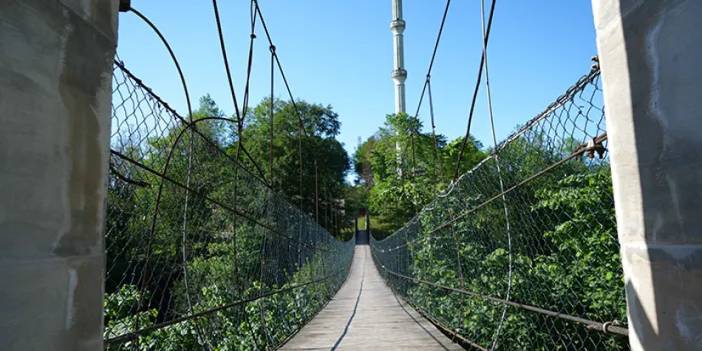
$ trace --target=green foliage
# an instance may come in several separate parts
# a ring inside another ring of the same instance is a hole
[[[246,116],[247,122],[243,137],[245,147],[264,170],[267,179],[271,179],[276,188],[289,198],[297,199],[302,194],[303,200],[294,203],[306,213],[315,215],[318,209],[320,213],[319,221],[321,225],[336,234],[340,226],[329,212],[340,210],[330,205],[337,200],[344,198],[345,185],[345,177],[350,168],[350,160],[342,144],[335,138],[341,129],[338,115],[331,107],[299,101],[292,103],[276,99],[273,105],[273,118],[271,122],[270,99],[265,99]],[[318,196],[319,210],[315,204],[315,192]],[[269,163],[272,159],[272,175]],[[305,132],[301,131],[300,119]]]
[[[105,338],[107,339],[128,333],[134,330],[138,324],[143,325],[147,325],[154,322],[158,312],[152,308],[145,311],[137,312],[139,301],[142,297],[140,290],[135,285],[122,285],[119,290],[106,296],[103,303],[105,323]]]
[[[354,168],[358,176],[357,183],[365,186],[369,189],[368,206],[373,216],[372,229],[376,238],[381,238],[398,229],[411,218],[440,191],[444,189],[453,178],[457,156],[462,142],[461,138],[447,144],[444,135],[437,135],[435,140],[431,134],[422,132],[422,124],[418,119],[404,114],[386,116],[385,125],[375,135],[359,146],[353,157]],[[470,137],[459,169],[466,170],[472,167],[486,156],[480,149],[481,144]]]
[[[493,158],[466,174],[450,191],[437,198],[406,226],[386,240],[372,242],[377,259],[394,271],[443,286],[460,288],[475,294],[455,293],[426,284],[411,284],[407,280],[388,274],[385,278],[414,305],[470,340],[484,346],[491,344],[505,308],[506,312],[498,341],[506,349],[533,350],[619,350],[628,348],[626,339],[593,331],[582,325],[493,301],[485,297],[504,298],[511,277],[510,300],[595,321],[626,321],[626,306],[623,290],[623,276],[617,241],[609,165],[603,161],[592,162],[588,165],[580,160],[567,162],[505,194],[511,229],[511,266],[503,204],[500,197],[494,198],[498,190],[495,162]],[[568,151],[544,149],[539,134],[516,140],[499,152],[505,185],[516,184],[566,156]],[[473,209],[470,214],[459,218],[452,225],[436,231],[438,227],[463,209]]]
[[[622,294],[612,294],[612,286],[622,286],[621,263],[616,236],[614,206],[611,190],[611,178],[607,166],[590,172],[571,175],[559,181],[557,187],[542,189],[536,194],[539,201],[536,208],[567,215],[562,221],[551,230],[544,233],[544,237],[550,240],[557,249],[549,255],[540,256],[535,260],[534,269],[539,280],[548,281],[551,294],[559,296],[569,293],[581,296],[581,313],[594,320],[624,320],[626,315],[624,298]]]
[[[319,157],[319,182],[330,200],[345,196],[344,178],[349,162],[343,147],[334,139],[339,129],[338,117],[330,108],[298,102],[310,135],[301,137],[297,132],[296,117],[290,104],[277,100],[276,126],[277,131],[274,173],[280,193],[267,187],[254,169],[253,164],[266,165],[268,158],[268,136],[264,101],[247,119],[242,139],[236,134],[236,124],[211,118],[225,116],[209,96],[204,96],[192,117],[194,129],[162,119],[140,121],[121,130],[129,141],[112,147],[140,165],[116,156],[111,161],[112,170],[108,185],[107,233],[107,276],[105,300],[105,339],[115,338],[139,331],[138,337],[108,345],[108,350],[178,350],[201,349],[221,350],[268,349],[276,347],[314,315],[343,282],[351,260],[353,242],[335,240],[309,216],[315,203],[304,202],[303,213],[285,199],[301,191],[308,196],[315,190],[314,167],[308,167],[314,155]],[[299,182],[298,140],[302,141],[304,160],[302,189]],[[241,139],[254,161],[243,156],[238,148]],[[332,216],[328,215],[324,224],[331,227]]]

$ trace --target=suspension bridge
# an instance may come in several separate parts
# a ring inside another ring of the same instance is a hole
[[[234,116],[193,108],[186,78],[176,53],[156,24],[128,1],[97,2],[65,0],[55,2],[9,2],[0,13],[0,47],[9,42],[17,50],[1,50],[0,70],[2,125],[0,143],[8,152],[1,154],[0,275],[7,284],[0,295],[0,348],[6,350],[541,350],[698,350],[702,345],[699,235],[693,233],[702,196],[698,195],[699,151],[699,91],[686,76],[699,79],[700,42],[671,43],[670,36],[681,31],[700,39],[693,25],[702,11],[698,1],[633,3],[593,0],[599,54],[535,116],[524,116],[517,130],[502,141],[497,141],[491,95],[488,44],[497,1],[481,1],[482,44],[475,84],[468,101],[467,129],[454,160],[434,160],[456,171],[452,181],[398,230],[386,237],[375,237],[372,225],[352,231],[342,202],[330,195],[320,174],[323,167],[310,148],[318,139],[295,96],[259,1],[251,0],[249,46],[244,84],[235,87],[217,0],[211,4]],[[117,12],[140,18],[164,45],[176,70],[188,111],[180,113],[115,53]],[[493,142],[481,160],[465,172],[462,167],[481,88],[485,95]],[[434,155],[439,154],[431,76],[451,2],[447,0],[414,116],[428,111]],[[269,85],[268,105],[257,112],[269,143],[247,148],[250,82],[257,79]],[[285,136],[286,148],[295,150],[291,168],[278,171],[279,149],[275,142],[278,95],[287,98],[296,131]],[[401,176],[410,183],[418,173],[438,172],[415,163],[415,146],[420,136],[411,134],[407,147],[412,171]],[[404,58],[396,55],[394,75],[397,92],[396,107],[404,113]],[[397,45],[402,46],[401,2],[394,2],[392,29]],[[270,66],[270,77],[253,77],[252,66],[257,59]],[[254,40],[265,40],[269,49],[261,55],[254,50]]]

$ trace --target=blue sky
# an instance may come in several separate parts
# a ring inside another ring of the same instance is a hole
[[[351,154],[360,138],[364,139],[373,134],[383,122],[386,114],[393,112],[392,55],[392,38],[389,28],[391,13],[390,0],[258,0],[295,96],[310,102],[329,104],[339,113],[342,124],[340,139]],[[596,55],[590,0],[499,0],[496,7],[489,49],[490,74],[498,139],[504,138],[520,123],[524,122],[539,112],[590,68],[590,56]],[[209,93],[226,113],[232,113],[233,109],[219,48],[211,0],[183,1],[131,1],[134,6],[156,23],[171,43],[185,72],[194,105],[199,96]],[[452,139],[464,134],[468,109],[480,56],[480,0],[453,0],[432,76],[432,83],[437,130]],[[118,53],[127,66],[181,113],[186,113],[185,101],[175,69],[166,51],[149,28],[131,13],[121,13],[120,17]],[[438,0],[404,0],[406,68],[408,72],[407,84],[407,109],[413,113],[416,107],[445,3]],[[219,4],[231,66],[238,95],[243,94],[249,34],[249,0],[220,0]],[[269,91],[269,61],[268,46],[260,26],[257,31],[250,104],[256,105]],[[491,145],[488,117],[485,111],[485,95],[482,89],[473,125],[473,134],[486,145]],[[419,116],[429,130],[429,113],[425,107]],[[276,95],[283,96],[282,84],[278,84]]]

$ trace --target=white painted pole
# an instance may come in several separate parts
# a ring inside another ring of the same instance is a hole
[[[390,27],[393,37],[393,65],[392,78],[394,82],[395,90],[395,114],[406,113],[405,96],[405,81],[407,76],[407,72],[404,67],[404,51],[403,34],[405,27],[405,22],[402,15],[402,0],[392,0],[392,19]],[[397,171],[398,175],[402,176],[402,170],[401,166],[402,162],[401,149],[400,141],[396,140]]]
[[[406,112],[405,97],[405,82],[407,73],[404,67],[404,51],[403,34],[405,27],[405,22],[402,17],[402,0],[392,0],[392,19],[390,28],[393,35],[393,59],[394,67],[391,75],[395,85],[395,113],[399,113]]]

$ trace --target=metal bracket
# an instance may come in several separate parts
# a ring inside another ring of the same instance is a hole
[[[587,155],[589,159],[594,159],[595,155],[596,152],[597,154],[599,159],[603,159],[604,158],[604,154],[606,150],[602,143],[602,140],[597,140],[597,138],[592,138],[592,139],[588,141],[586,147]]]
[[[127,12],[131,10],[131,0],[120,0],[119,5],[119,12]]]

